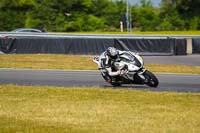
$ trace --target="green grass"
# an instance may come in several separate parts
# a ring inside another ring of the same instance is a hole
[[[72,70],[97,70],[97,66],[96,64],[92,62],[92,56],[69,55],[67,55],[47,54],[8,54],[4,55],[0,55],[0,68],[19,68],[38,69],[53,69]],[[145,64],[145,67],[151,71],[156,72],[178,73],[187,73],[200,74],[200,67],[198,66],[186,66],[171,64]]]
[[[117,89],[87,88],[36,87],[8,85],[0,85],[0,131],[5,133],[16,132],[30,132],[35,133],[52,132],[56,132],[60,133],[64,132],[75,133],[151,133],[200,133],[200,93],[194,93],[193,94],[187,93],[156,92]]]

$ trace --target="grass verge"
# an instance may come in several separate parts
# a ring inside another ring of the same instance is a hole
[[[45,54],[19,54],[15,55],[12,54],[8,55],[0,55],[0,68],[19,68],[38,69],[57,69],[76,70],[97,70],[97,66],[96,64],[92,62],[92,57],[88,56],[72,55],[65,55]],[[151,71],[155,72],[159,72],[178,73],[187,73],[200,74],[200,67],[190,66],[185,66],[170,64],[145,64],[145,67]]]
[[[199,116],[200,108],[200,93],[183,93],[161,92],[140,91],[132,90],[113,89],[91,88],[72,88],[50,87],[33,87],[9,85],[0,85],[0,132],[56,132],[85,133],[108,133],[112,132],[117,133],[126,133],[130,132],[143,133],[164,133],[168,132],[173,133],[200,133],[200,114]]]
[[[144,35],[200,35],[200,31],[143,31],[145,32],[139,31],[133,31],[132,33],[128,32],[130,33],[124,32],[74,32],[62,33],[65,34],[129,34]]]

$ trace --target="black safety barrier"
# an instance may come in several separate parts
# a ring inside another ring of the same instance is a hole
[[[175,43],[174,48],[175,46],[174,50],[175,50],[174,54],[177,55],[186,55],[187,53],[186,54],[187,43],[186,39],[175,39]]]
[[[193,45],[192,43],[193,47],[193,53],[195,54],[200,53],[200,38],[194,38],[192,39]]]
[[[22,39],[17,39],[15,44],[17,48],[16,51],[17,55],[18,53],[29,54],[45,53],[60,54],[99,54],[99,53],[104,51],[107,47],[115,45],[113,39],[81,39],[77,38],[75,39],[70,38],[48,39],[40,38],[34,39],[24,39],[20,38]]]
[[[1,38],[0,41],[0,51],[4,53],[15,53],[16,48],[15,45],[16,47],[15,42],[16,38]]]
[[[115,39],[115,47],[119,49],[125,50],[129,50],[134,52],[139,53],[143,55],[172,55],[176,54],[174,52],[175,39]]]
[[[144,55],[185,55],[186,53],[186,40],[184,39],[176,39],[172,38],[160,39],[146,39],[148,38],[143,39],[139,39],[133,38],[134,39],[126,38],[115,39],[107,38],[17,38],[15,39],[9,38],[0,39],[0,51],[4,52],[5,53],[28,54],[46,53],[55,54],[75,54],[94,55],[99,54],[109,47],[112,46],[117,48],[121,50],[128,50],[139,53],[139,54]]]

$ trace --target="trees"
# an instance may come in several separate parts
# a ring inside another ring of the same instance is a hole
[[[38,27],[42,27],[48,30],[49,31],[94,31],[102,29],[104,29],[104,24],[105,22],[103,17],[96,15],[95,17],[96,10],[92,10],[94,9],[94,2],[98,2],[99,1],[93,0],[95,1],[87,0],[44,0],[42,1],[38,0],[34,0],[35,4],[34,5],[33,10],[28,11],[26,15],[27,15],[25,26],[28,27],[32,27],[36,28]],[[109,1],[105,0],[105,4],[107,2]]]
[[[199,10],[200,2],[199,0],[162,0],[161,11],[160,16],[162,20],[161,27],[161,29],[164,28],[165,31],[165,29],[162,25],[167,22],[170,26],[166,27],[167,28],[170,30],[199,30],[200,28],[200,15],[199,17],[200,8]]]
[[[157,26],[159,22],[159,13],[156,8],[153,7],[152,3],[148,0],[141,0],[141,6],[139,7],[135,6],[132,10],[132,13],[135,13],[131,15],[134,17],[134,24],[137,24],[135,25],[134,26],[134,27],[138,26],[138,28],[142,31],[150,31],[157,30]]]
[[[26,19],[25,15],[27,11],[31,9],[33,5],[34,4],[32,0],[17,0],[19,1],[13,0],[1,0],[0,3],[0,30],[3,31],[15,29],[17,27],[19,28],[24,26],[25,22],[24,20]]]
[[[199,17],[200,10],[199,5],[200,7],[200,1],[198,0],[177,0],[176,3],[176,7],[177,11],[180,15],[182,19],[184,19],[186,24],[186,28],[190,30],[195,30],[200,29],[200,15]]]
[[[120,15],[126,13],[126,0],[16,0],[0,0],[0,31],[7,31],[22,27],[40,28],[44,28],[48,31],[63,32],[78,31],[119,31],[119,23],[121,20]],[[139,30],[145,31],[160,30],[200,30],[200,18],[199,14],[200,10],[199,8],[200,4],[200,0],[162,0],[160,7],[153,7],[153,6],[150,0],[140,0],[140,6],[132,5],[131,10],[133,25],[134,29]]]

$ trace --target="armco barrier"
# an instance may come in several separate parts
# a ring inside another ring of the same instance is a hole
[[[99,54],[105,50],[107,48],[111,46],[115,47],[121,50],[130,50],[134,52],[136,52],[142,55],[185,55],[186,53],[186,39],[166,38],[133,38],[129,37],[119,38],[114,37],[116,38],[108,37],[110,38],[102,37],[104,38],[98,37],[83,37],[80,36],[76,37],[58,37],[60,38],[52,37],[17,37],[1,38],[0,41],[0,50],[4,53],[28,54],[48,53],[49,54],[75,54],[94,55]]]
[[[192,52],[195,54],[200,54],[200,38],[193,38],[192,41]]]

